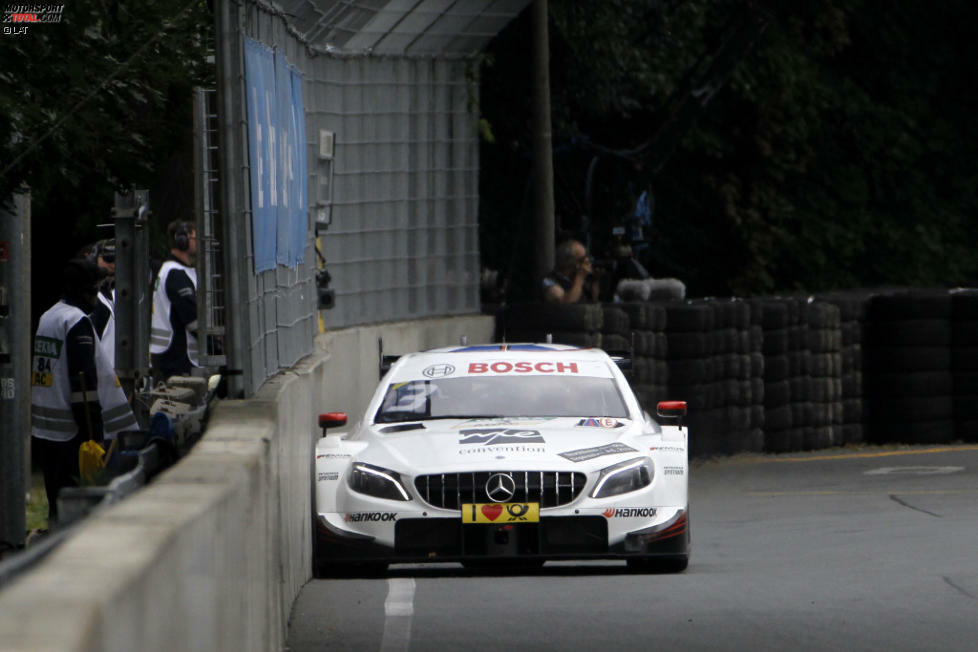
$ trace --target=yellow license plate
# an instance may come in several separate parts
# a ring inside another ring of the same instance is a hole
[[[539,522],[539,503],[479,503],[473,504],[462,504],[462,522],[466,524],[490,524]]]

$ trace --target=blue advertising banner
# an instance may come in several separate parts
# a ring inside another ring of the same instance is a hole
[[[256,41],[245,38],[245,68],[247,97],[252,219],[256,273],[273,269],[278,264],[294,268],[304,260],[306,229],[306,169],[304,119],[301,91],[301,74],[285,60],[283,55]]]
[[[294,132],[293,141],[296,145],[298,169],[295,179],[296,189],[292,220],[292,253],[296,263],[304,263],[307,234],[307,182],[308,178],[306,137],[301,73],[296,68],[290,68],[292,99],[292,123]]]
[[[276,243],[278,264],[288,266],[291,259],[291,223],[290,198],[292,187],[291,148],[291,115],[292,103],[291,78],[284,56],[276,51],[275,63],[277,112],[278,118],[276,125],[276,162],[272,181],[275,186],[273,197],[276,204],[277,236]]]
[[[274,148],[274,132],[276,105],[271,101],[275,94],[274,54],[271,48],[245,37],[245,68],[248,116],[248,139],[253,237],[256,273],[275,268],[276,222],[275,207],[272,201],[272,189],[270,171]]]

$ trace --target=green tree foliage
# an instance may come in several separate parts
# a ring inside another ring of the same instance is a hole
[[[189,205],[186,195],[192,192],[191,88],[198,84],[213,84],[213,66],[207,64],[207,50],[213,46],[212,15],[202,0],[150,0],[132,3],[119,0],[76,0],[65,4],[61,22],[29,24],[27,34],[0,36],[0,132],[14,137],[0,140],[0,198],[9,198],[14,191],[28,186],[31,193],[35,256],[35,286],[54,288],[35,297],[35,311],[44,309],[58,286],[56,278],[61,263],[83,244],[112,235],[110,230],[96,230],[96,224],[109,223],[114,190],[127,187],[150,187],[156,213]]]
[[[3,164],[0,190],[4,195],[25,182],[35,191],[78,189],[77,180],[95,173],[118,185],[150,182],[161,153],[169,149],[174,132],[190,121],[187,117],[173,115],[174,105],[189,106],[188,89],[208,79],[209,71],[204,61],[211,17],[200,0],[162,0],[138,3],[100,0],[80,0],[66,5],[60,23],[31,24],[27,34],[5,36],[0,69],[0,127],[17,138],[0,144]]]
[[[801,0],[789,3],[736,2],[732,0],[616,0],[597,3],[551,0],[551,80],[559,220],[568,231],[591,237],[599,256],[612,226],[623,222],[636,191],[649,186],[656,197],[649,265],[655,275],[682,277],[693,295],[812,291],[859,286],[975,284],[978,259],[973,246],[977,202],[973,152],[978,58],[967,31],[975,12],[965,0],[926,5],[910,0]],[[531,234],[527,189],[529,129],[526,16],[493,41],[491,64],[483,67],[482,108],[498,144],[483,146],[482,234],[485,263],[521,280],[524,255],[515,256],[511,238],[500,243],[497,233]],[[740,49],[731,76],[711,76],[721,65],[737,26],[749,19],[765,25],[749,48]],[[701,103],[693,122],[676,124],[674,110],[690,94]],[[675,150],[663,150],[662,133],[670,131],[681,140]],[[661,168],[655,163],[663,152],[669,156]]]

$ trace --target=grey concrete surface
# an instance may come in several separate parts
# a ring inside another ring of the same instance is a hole
[[[693,553],[689,571],[678,575],[633,575],[617,562],[548,564],[537,573],[512,576],[470,573],[457,565],[397,566],[380,579],[313,580],[302,589],[292,611],[286,648],[292,652],[338,649],[484,650],[629,649],[742,650],[974,650],[978,644],[978,445],[951,446],[820,451],[809,455],[743,456],[696,464],[691,472]],[[392,588],[409,579],[415,582],[408,634],[393,642],[383,636],[390,616],[384,605]]]

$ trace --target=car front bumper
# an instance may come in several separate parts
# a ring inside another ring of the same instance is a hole
[[[358,561],[412,562],[441,562],[491,558],[584,559],[624,559],[638,557],[673,557],[689,555],[690,546],[688,510],[681,508],[671,510],[672,515],[664,519],[612,537],[616,542],[611,543],[609,537],[610,518],[601,514],[588,515],[542,516],[538,523],[494,524],[463,524],[460,518],[437,518],[391,517],[387,525],[393,527],[393,546],[383,540],[391,537],[375,537],[347,530],[338,526],[324,514],[316,519],[317,552],[331,562]]]

